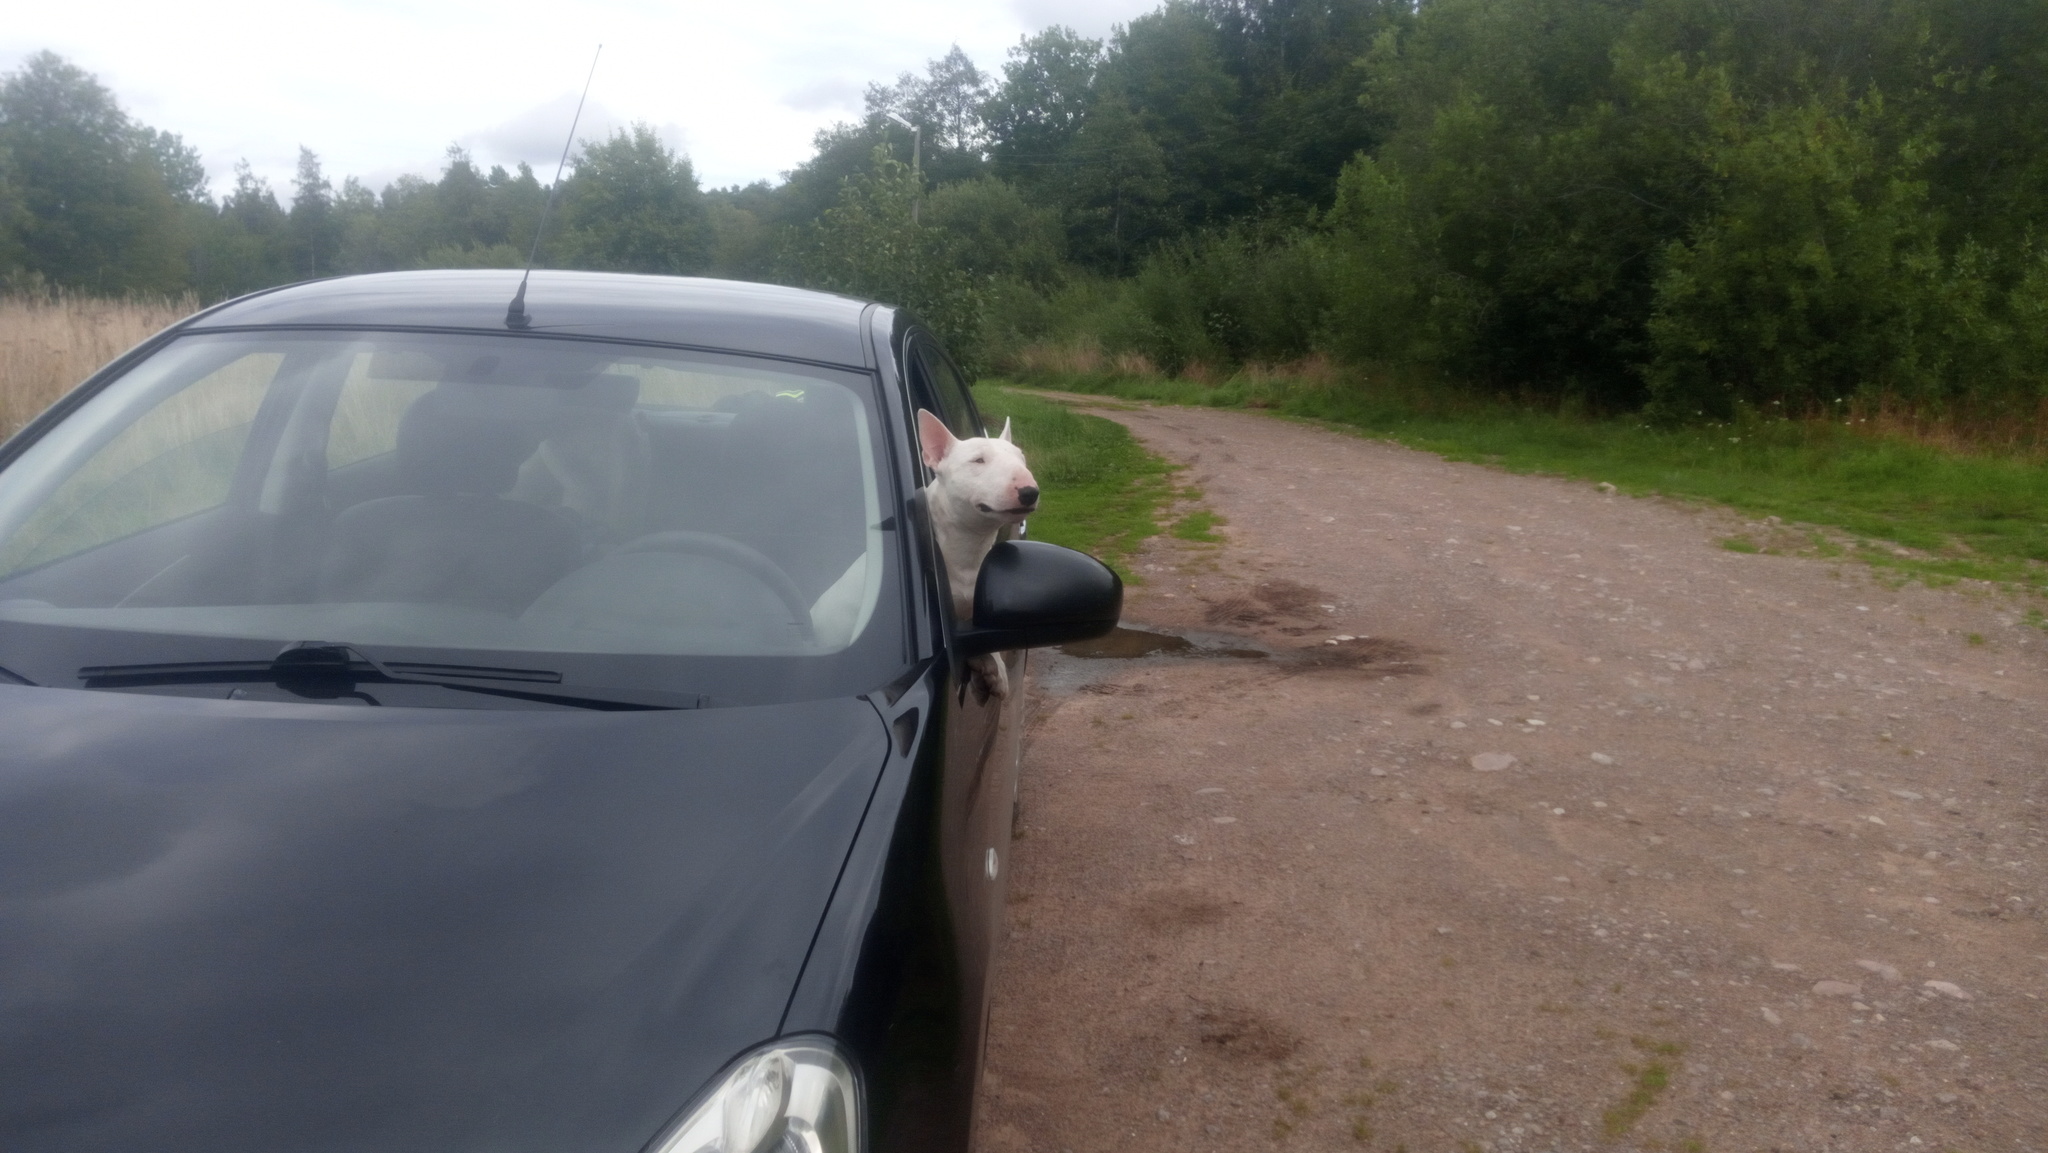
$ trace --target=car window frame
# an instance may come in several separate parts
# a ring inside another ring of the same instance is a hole
[[[923,408],[927,399],[936,406],[933,410],[956,436],[964,438],[986,435],[986,428],[966,379],[929,330],[914,329],[905,343],[912,374],[914,396],[920,390],[926,395],[918,401]]]

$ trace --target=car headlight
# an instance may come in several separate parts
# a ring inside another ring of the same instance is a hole
[[[824,1039],[796,1039],[764,1046],[737,1062],[710,1094],[650,1148],[652,1153],[860,1153],[859,1092],[851,1066]]]

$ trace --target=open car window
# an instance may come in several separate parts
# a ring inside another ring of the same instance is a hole
[[[765,360],[518,335],[278,332],[193,335],[175,341],[108,386],[0,472],[0,624],[287,643],[316,639],[387,648],[718,659],[832,659],[872,640],[878,655],[898,642],[872,638],[892,574],[872,377]]]

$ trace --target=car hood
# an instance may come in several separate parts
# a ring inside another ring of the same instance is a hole
[[[700,711],[575,713],[273,705],[0,685],[0,1146],[12,1151],[286,1149],[300,1151],[636,1150],[734,1054],[774,1034],[888,749],[873,708],[856,699]]]

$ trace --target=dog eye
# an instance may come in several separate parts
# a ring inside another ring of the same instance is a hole
[[[982,464],[987,462],[985,456],[978,456],[972,459],[971,463]]]

